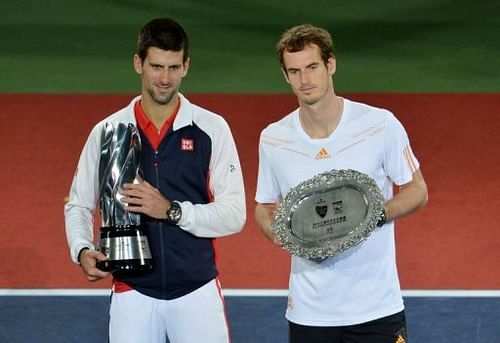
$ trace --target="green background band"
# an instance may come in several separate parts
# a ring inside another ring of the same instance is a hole
[[[168,16],[177,19],[187,30],[191,40],[191,69],[182,88],[192,93],[286,93],[290,91],[282,77],[274,52],[274,46],[283,30],[291,26],[307,22],[329,29],[333,34],[337,52],[337,73],[334,85],[339,92],[500,92],[500,69],[498,59],[500,55],[500,3],[496,1],[435,0],[343,1],[320,0],[314,1],[225,0],[207,1],[131,1],[64,0],[22,1],[0,1],[0,93],[136,93],[140,84],[132,67],[132,57],[138,32],[144,23],[155,17]]]

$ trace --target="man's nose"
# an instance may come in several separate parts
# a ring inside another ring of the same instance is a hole
[[[308,83],[310,79],[309,74],[305,71],[304,71],[300,73],[300,80],[302,84],[306,84]]]
[[[164,68],[160,73],[159,77],[161,82],[168,82],[169,80],[169,78],[170,72],[168,68]]]

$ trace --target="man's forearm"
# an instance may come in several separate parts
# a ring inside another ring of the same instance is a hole
[[[408,183],[401,186],[397,194],[393,198],[386,202],[385,207],[387,220],[390,221],[406,216],[425,206],[428,199],[427,186],[420,170],[417,170],[413,175],[413,179]]]
[[[274,213],[276,209],[276,204],[260,204],[260,203],[256,205],[255,214],[255,219],[260,229],[266,237],[274,242],[275,236],[272,230],[272,224],[274,216]]]

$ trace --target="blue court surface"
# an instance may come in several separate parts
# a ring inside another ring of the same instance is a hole
[[[0,342],[11,343],[31,342],[70,343],[84,342],[103,343],[107,342],[107,328],[109,295],[42,295],[30,294],[14,295],[5,292],[0,298]],[[500,342],[500,297],[481,292],[479,296],[405,295],[409,343],[491,343]],[[287,343],[287,323],[283,315],[286,304],[286,295],[246,296],[236,293],[226,292],[226,301],[233,343]]]

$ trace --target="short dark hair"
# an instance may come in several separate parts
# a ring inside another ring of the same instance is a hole
[[[179,51],[183,51],[183,62],[186,62],[188,58],[188,50],[189,44],[187,34],[181,25],[172,19],[168,18],[159,18],[149,21],[141,30],[138,38],[137,47],[137,54],[143,62],[147,55],[147,50],[151,47],[155,47],[164,50]]]
[[[276,45],[276,51],[278,59],[283,70],[287,70],[284,64],[283,55],[285,51],[290,52],[297,52],[303,50],[307,45],[314,44],[318,46],[320,50],[322,59],[326,66],[328,62],[329,58],[335,57],[334,52],[334,46],[332,38],[329,32],[325,29],[308,24],[303,24],[291,28],[285,31]]]

